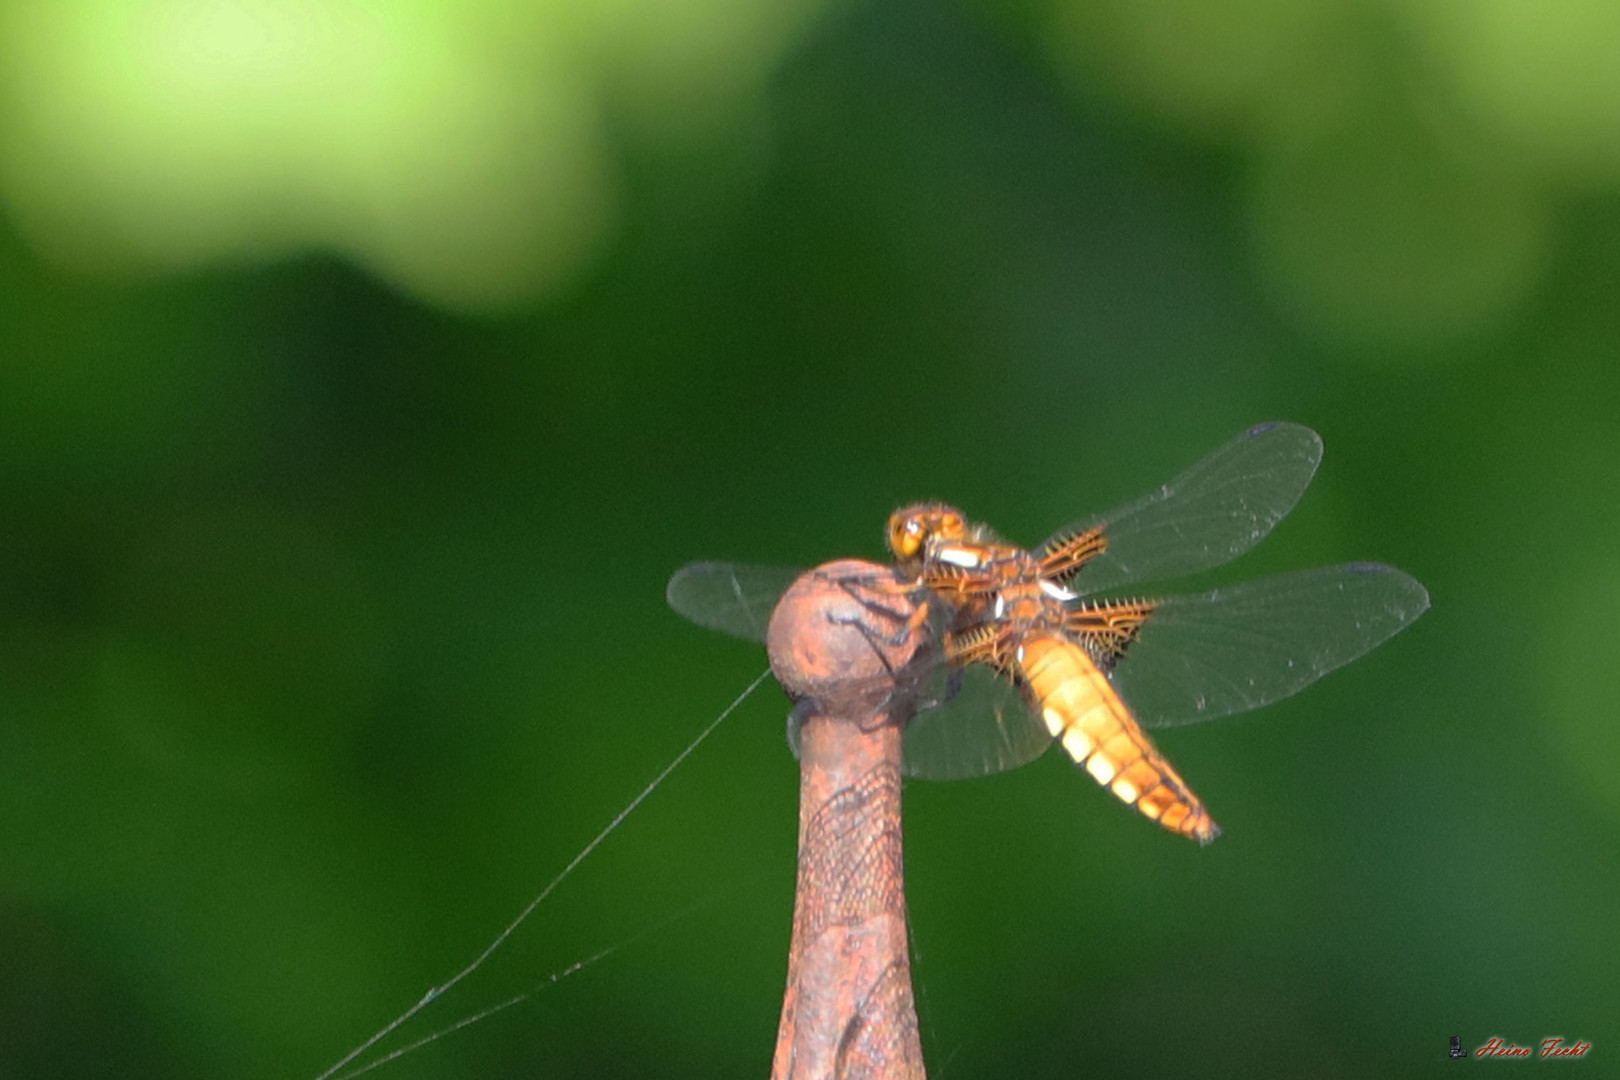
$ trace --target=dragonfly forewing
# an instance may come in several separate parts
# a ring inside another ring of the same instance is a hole
[[[1308,427],[1276,421],[1251,428],[1152,493],[1132,503],[1061,530],[1039,550],[1045,550],[1060,539],[1102,524],[1108,548],[1085,565],[1071,587],[1085,596],[1113,589],[1128,583],[1185,576],[1224,564],[1258,544],[1294,507],[1312,479],[1322,456],[1322,439]]]

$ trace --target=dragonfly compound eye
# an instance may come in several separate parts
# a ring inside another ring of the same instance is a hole
[[[888,545],[895,556],[901,559],[911,558],[918,554],[926,539],[927,531],[923,522],[913,510],[898,511],[891,517],[888,533]]]

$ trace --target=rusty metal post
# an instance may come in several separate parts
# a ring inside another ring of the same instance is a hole
[[[901,814],[901,735],[915,707],[914,679],[930,642],[914,592],[887,567],[842,560],[803,575],[785,594],[772,617],[767,642],[775,676],[795,701],[800,732],[801,790],[797,886],[788,978],[772,1072],[773,1080],[920,1080],[925,1076],[911,981],[903,874]]]

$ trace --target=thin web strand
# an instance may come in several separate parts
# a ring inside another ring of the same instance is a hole
[[[770,674],[768,669],[754,679],[742,693],[729,705],[622,810],[567,865],[474,960],[444,983],[429,989],[421,999],[316,1077],[316,1080],[329,1080],[351,1062],[412,1018],[428,1004],[449,990],[481,966],[585,859],[678,767],[704,742],[711,733],[757,689]],[[516,1001],[494,1007],[493,1012],[506,1007]]]
[[[527,1000],[540,990],[617,951],[615,945],[552,974],[548,983],[472,1014],[448,1026],[396,1049],[350,1072],[343,1074],[335,1080],[351,1080],[410,1053],[441,1038]]]
[[[735,888],[728,888],[647,927],[630,938],[605,948],[593,955],[557,971],[526,991],[461,1019],[454,1023],[388,1053],[334,1080],[352,1080],[378,1067],[415,1051],[428,1044],[530,999],[572,975],[622,949],[629,948],[650,936],[690,916],[697,911],[712,904]]]

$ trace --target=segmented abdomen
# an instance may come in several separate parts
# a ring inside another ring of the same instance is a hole
[[[1018,666],[1035,709],[1075,762],[1123,801],[1166,828],[1208,844],[1220,831],[1200,802],[1143,731],[1101,671],[1078,645],[1057,637],[1045,636],[1025,641],[1018,655]]]

